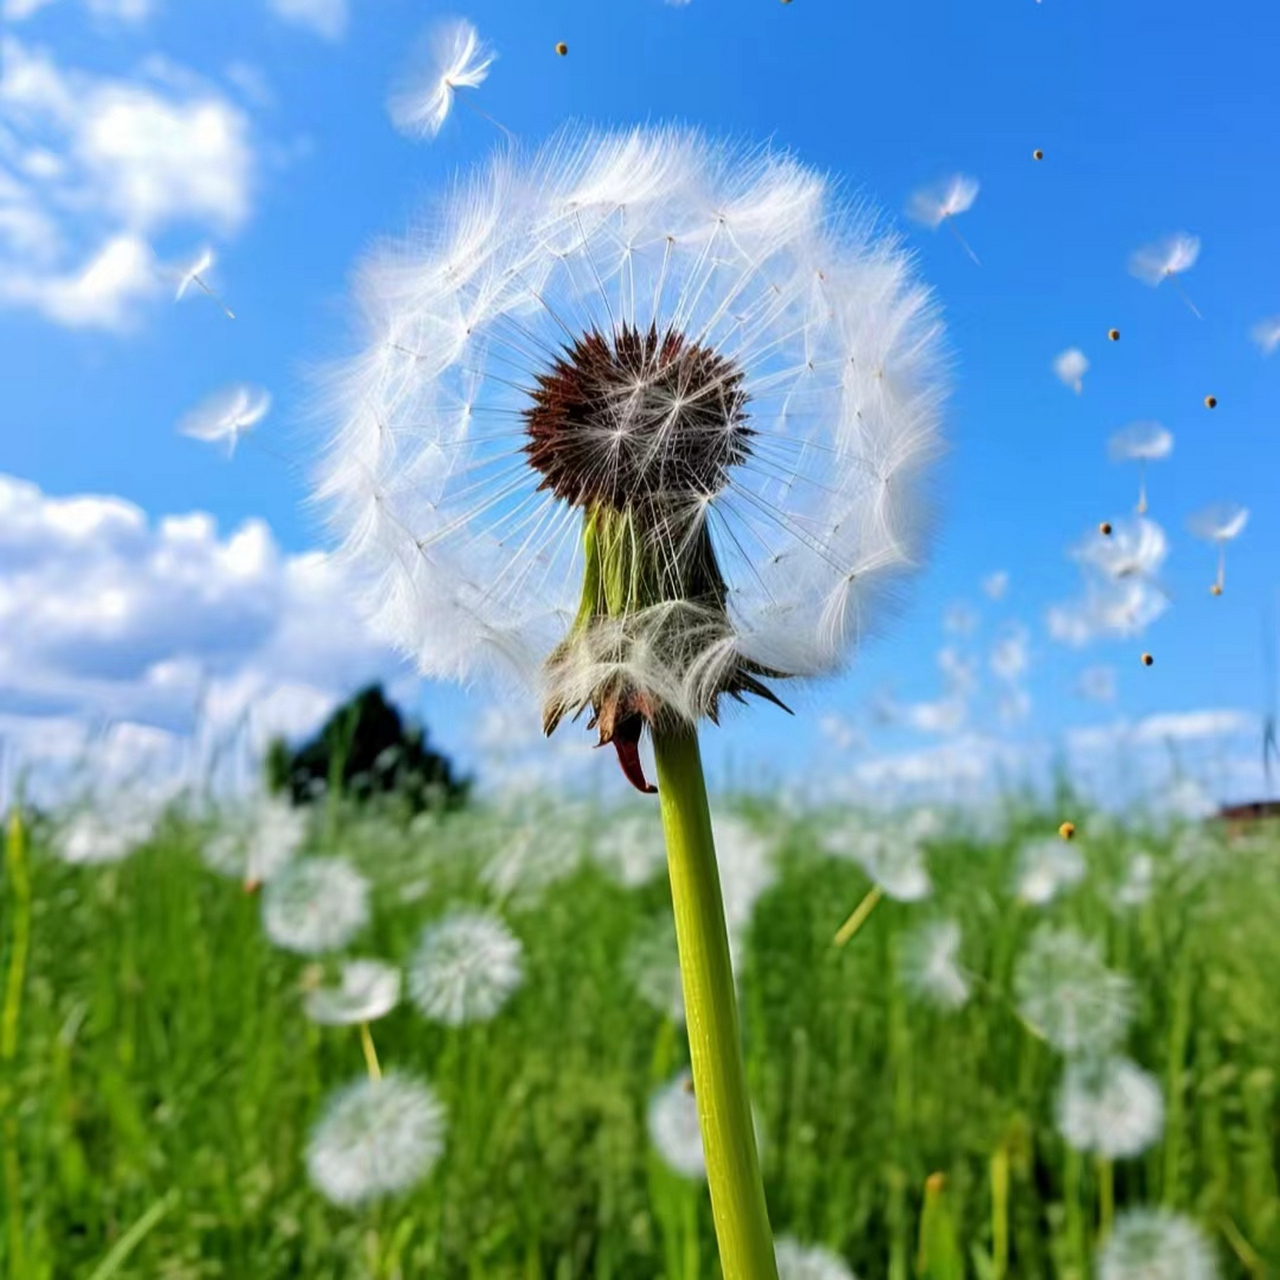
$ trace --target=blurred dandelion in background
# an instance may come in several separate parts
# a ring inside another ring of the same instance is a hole
[[[692,1180],[703,1180],[707,1175],[696,1100],[692,1087],[692,1077],[689,1071],[682,1070],[651,1096],[647,1110],[647,1125],[650,1141],[665,1164],[680,1176]]]
[[[899,961],[901,978],[907,990],[920,1001],[948,1010],[960,1009],[968,1000],[972,983],[958,961],[963,935],[959,923],[953,920],[938,920],[915,925],[902,939]]]
[[[1194,536],[1215,545],[1218,550],[1217,576],[1212,587],[1213,594],[1220,596],[1225,588],[1225,562],[1226,546],[1243,532],[1249,517],[1248,509],[1232,503],[1221,503],[1207,507],[1195,513],[1188,521],[1188,527]]]
[[[340,1026],[372,1022],[391,1012],[400,1001],[401,975],[397,968],[377,960],[360,959],[345,962],[341,967],[338,986],[315,988],[307,993],[304,1004],[307,1017],[318,1024]]]
[[[1197,318],[1203,318],[1179,282],[1178,276],[1194,266],[1200,254],[1200,238],[1184,233],[1178,233],[1142,247],[1131,255],[1129,266],[1130,273],[1140,280],[1154,287],[1166,280],[1170,281],[1179,295]]]
[[[121,861],[153,837],[158,816],[151,806],[136,798],[121,798],[113,801],[99,799],[93,806],[74,811],[56,827],[52,846],[55,853],[63,862],[74,865],[99,865]]]
[[[1119,909],[1130,909],[1142,906],[1150,899],[1155,887],[1156,864],[1152,854],[1140,849],[1130,854],[1127,860],[1123,878],[1117,886],[1113,895],[1113,905]]]
[[[444,918],[425,927],[407,966],[409,995],[423,1016],[451,1027],[491,1020],[523,982],[523,947],[500,917],[490,912],[460,908]]]
[[[272,400],[270,393],[264,389],[247,384],[233,384],[211,395],[180,420],[177,428],[180,434],[203,442],[224,444],[228,457],[233,457],[239,438],[263,420],[269,412]]]
[[[624,969],[636,993],[653,1009],[677,1024],[684,1024],[685,1011],[674,919],[665,915],[647,925],[631,943],[624,961]]]
[[[775,1241],[775,1253],[779,1280],[857,1280],[856,1275],[840,1256],[825,1247],[816,1245],[804,1245],[792,1237],[782,1236]]]
[[[1160,1086],[1154,1077],[1129,1060],[1121,1057],[1076,1060],[1067,1064],[1058,1096],[1057,1111],[1059,1131],[1073,1149],[1111,1160],[1136,1157],[1159,1141],[1163,1130],[1164,1108]]]
[[[317,857],[291,861],[267,882],[263,896],[263,925],[268,937],[276,946],[301,954],[318,954],[341,949],[367,924],[369,917],[369,886],[364,877],[344,859],[337,857]]]
[[[1132,1014],[1133,1002],[1130,980],[1106,967],[1099,943],[1070,928],[1040,925],[1031,936],[1016,966],[1013,985],[1019,1012],[1032,1031],[1066,1054],[1100,1054],[1111,1050],[1125,1034]]]
[[[206,246],[201,249],[193,259],[176,273],[177,285],[174,300],[179,301],[185,296],[193,284],[208,296],[219,308],[228,319],[235,320],[235,315],[209,284],[210,274],[216,262],[216,256],[212,248]]]
[[[1109,442],[1109,455],[1114,462],[1136,462],[1139,469],[1139,497],[1136,509],[1139,515],[1145,515],[1148,508],[1146,481],[1146,469],[1149,463],[1167,458],[1172,452],[1174,440],[1172,434],[1157,421],[1140,421],[1129,425],[1113,434]]]
[[[607,817],[593,834],[592,855],[595,862],[613,879],[626,888],[636,888],[664,875],[667,867],[666,851],[661,829],[649,813],[634,812]]]
[[[1098,1255],[1098,1280],[1216,1280],[1219,1273],[1211,1244],[1197,1225],[1188,1218],[1164,1208],[1138,1208],[1121,1213]]]
[[[976,200],[979,190],[979,180],[957,174],[933,186],[922,188],[913,193],[908,203],[906,212],[914,221],[935,230],[944,223],[949,227],[964,250],[976,265],[981,265],[978,257],[956,228],[954,218],[970,209]]]
[[[467,20],[455,18],[437,22],[422,38],[411,65],[401,78],[388,100],[388,109],[395,128],[410,136],[429,139],[438,135],[450,113],[458,90],[478,88],[486,79],[496,54],[480,37],[474,25]]]
[[[446,1119],[444,1108],[428,1085],[401,1073],[389,1073],[377,1079],[361,1079],[338,1090],[329,1098],[310,1136],[306,1152],[306,1166],[313,1185],[331,1202],[342,1207],[353,1207],[409,1190],[428,1174],[444,1150]]]
[[[481,869],[481,881],[502,901],[529,907],[537,903],[546,890],[573,874],[582,864],[585,854],[585,826],[570,805],[561,806],[553,816],[535,805],[523,805],[520,812],[504,815],[492,848]]]
[[[1053,369],[1059,380],[1079,394],[1083,391],[1083,377],[1090,365],[1083,352],[1076,348],[1069,348],[1057,356],[1053,363]]]
[[[269,881],[294,857],[306,839],[308,822],[306,811],[274,796],[260,796],[219,815],[217,827],[201,846],[201,855],[206,865],[220,874],[241,880],[247,885],[254,886]]]
[[[1078,846],[1059,837],[1048,836],[1027,841],[1020,849],[1015,880],[1015,892],[1022,901],[1032,905],[1040,906],[1048,904],[1062,892],[1081,883],[1086,875],[1086,864]]]

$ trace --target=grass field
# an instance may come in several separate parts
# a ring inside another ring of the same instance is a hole
[[[354,1210],[330,1204],[309,1181],[304,1154],[328,1094],[367,1071],[358,1028],[317,1026],[305,1017],[301,992],[327,963],[278,950],[263,933],[262,897],[204,864],[211,826],[170,812],[143,846],[111,865],[67,865],[46,822],[10,835],[2,907],[4,1171],[0,1274],[12,1277],[539,1277],[710,1277],[718,1272],[704,1185],[669,1168],[646,1123],[649,1101],[688,1061],[682,1024],[660,1011],[668,891],[642,830],[587,809],[526,815],[524,831],[490,812],[407,823],[331,810],[319,816],[300,857],[339,852],[371,882],[371,921],[342,954],[407,961],[424,926],[457,905],[495,906],[523,945],[523,982],[490,1020],[451,1028],[426,1020],[408,1000],[371,1027],[381,1067],[429,1081],[448,1116],[443,1155],[415,1188]],[[865,858],[831,856],[831,833],[857,831],[859,815],[826,810],[785,817],[744,800],[720,840],[738,947],[743,1028],[774,1230],[836,1251],[860,1277],[1086,1277],[1111,1219],[1138,1205],[1165,1205],[1193,1219],[1211,1243],[1221,1275],[1262,1277],[1280,1268],[1280,923],[1280,836],[1257,834],[1231,843],[1189,827],[1146,839],[1077,811],[1084,878],[1048,870],[1052,900],[1021,858],[1027,840],[1055,836],[1061,815],[1019,810],[979,840],[951,822],[890,828],[883,848],[923,847],[933,890],[887,890],[842,948],[832,935],[872,888]],[[1058,1124],[1064,1056],[1028,1026],[1026,954],[1047,923],[1097,940],[1111,969],[1132,981],[1129,1023],[1115,1047],[1156,1078],[1164,1105],[1160,1137],[1144,1153],[1112,1163],[1066,1145]],[[943,919],[959,924],[961,941],[949,999],[921,999],[918,928]],[[636,983],[642,945],[659,966]]]

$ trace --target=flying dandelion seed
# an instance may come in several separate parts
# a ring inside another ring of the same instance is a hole
[[[1136,1157],[1159,1141],[1163,1129],[1164,1107],[1160,1087],[1156,1079],[1126,1058],[1114,1057],[1097,1060],[1083,1060],[1067,1063],[1057,1102],[1058,1127],[1065,1141],[1075,1150],[1111,1160]]]
[[[1060,837],[1065,840],[1069,840],[1073,839],[1076,833],[1076,828],[1074,823],[1069,821],[1064,821],[1059,827],[1058,832]]]
[[[725,915],[731,947],[739,944],[752,919],[757,901],[777,882],[778,870],[771,843],[748,823],[732,814],[718,814],[712,820],[720,873]]]
[[[523,981],[523,946],[500,918],[491,912],[460,909],[425,928],[407,967],[410,998],[427,1019],[451,1026],[492,1020]]]
[[[500,833],[494,849],[481,868],[480,879],[499,899],[527,906],[535,904],[548,889],[574,873],[582,864],[585,848],[581,830],[561,813],[554,822],[539,825],[525,820]]]
[[[1212,588],[1214,595],[1221,595],[1225,587],[1225,557],[1227,544],[1235,539],[1243,532],[1249,517],[1248,509],[1234,504],[1222,503],[1206,507],[1192,516],[1188,522],[1188,528],[1195,537],[1213,544],[1218,548],[1218,563],[1217,576]]]
[[[1137,462],[1139,469],[1139,498],[1136,510],[1141,515],[1147,512],[1146,468],[1149,463],[1167,458],[1173,450],[1173,435],[1156,421],[1142,421],[1130,425],[1113,434],[1109,442],[1109,453],[1114,462]]]
[[[857,1280],[856,1276],[840,1256],[821,1246],[803,1245],[792,1237],[778,1237],[775,1246],[775,1255],[779,1280]]]
[[[293,858],[305,839],[307,830],[307,813],[282,799],[267,796],[258,798],[221,819],[217,830],[203,846],[201,852],[204,862],[215,872],[255,886],[269,881]]]
[[[458,90],[478,88],[486,79],[496,54],[480,37],[474,25],[465,19],[447,19],[429,29],[410,68],[389,98],[388,109],[393,123],[399,131],[413,137],[431,139],[438,135],[450,113]],[[478,112],[509,136],[509,132],[490,117]]]
[[[366,924],[369,917],[369,889],[366,881],[344,858],[326,857],[291,861],[267,883],[263,897],[263,924],[268,937],[278,947],[302,954],[318,954],[343,948]]]
[[[1130,981],[1106,968],[1099,943],[1069,928],[1060,929],[1044,924],[1033,933],[1015,969],[1014,988],[1020,1014],[1033,1032],[1066,1054],[1095,1054],[1109,1052],[1125,1034],[1132,1014],[1133,1001]]]
[[[1164,1208],[1137,1208],[1119,1214],[1112,1231],[1103,1244],[1098,1257],[1098,1280],[1217,1280],[1219,1273],[1211,1245],[1198,1227],[1189,1219]]]
[[[981,265],[977,256],[955,227],[954,218],[970,209],[976,200],[979,190],[978,180],[962,175],[956,175],[939,184],[916,191],[909,201],[906,212],[913,220],[934,230],[946,223],[964,250],[976,265]]]
[[[1144,666],[1151,667],[1154,663],[1154,656],[1149,652],[1144,652],[1141,656],[1141,660]]]
[[[1129,267],[1131,275],[1154,287],[1168,279],[1193,314],[1200,319],[1201,315],[1176,277],[1194,267],[1200,251],[1200,238],[1184,233],[1179,233],[1141,248],[1131,256]]]
[[[178,432],[188,437],[210,443],[225,442],[228,457],[233,456],[239,438],[264,419],[271,406],[271,396],[265,389],[245,384],[234,384],[211,395],[178,423]]]
[[[1023,902],[1038,906],[1046,905],[1062,892],[1080,883],[1086,875],[1086,863],[1078,849],[1059,838],[1046,837],[1029,841],[1020,851],[1016,876],[1016,894]]]
[[[375,1021],[392,1011],[399,1002],[401,987],[400,970],[377,960],[352,960],[342,965],[339,983],[336,987],[320,987],[308,992],[305,1001],[305,1012],[312,1021],[324,1025],[354,1025]]]
[[[1210,409],[1216,408],[1218,401],[1216,397],[1212,395],[1208,395],[1204,399],[1205,406]]]
[[[1053,362],[1054,371],[1059,380],[1079,394],[1083,388],[1083,377],[1089,367],[1089,361],[1078,348],[1070,348],[1058,355]]]
[[[174,302],[181,301],[193,284],[207,295],[220,309],[229,320],[236,320],[235,315],[211,287],[206,279],[217,261],[214,252],[210,247],[204,247],[191,262],[177,273],[178,282],[175,293]]]
[[[857,863],[871,880],[888,896],[898,901],[909,902],[921,901],[930,895],[933,888],[924,852],[919,843],[903,832],[868,829],[855,822],[846,827],[838,827],[826,834],[822,842],[825,849],[834,856],[849,859]]]
[[[1039,161],[1044,158],[1044,153],[1042,149],[1036,149],[1032,152],[1034,160]]]
[[[99,802],[93,808],[76,812],[56,829],[52,843],[53,852],[64,862],[73,865],[103,865],[121,861],[150,840],[154,834],[157,816],[153,809],[139,801],[120,800]]]
[[[1102,540],[1086,537],[1077,544],[1073,553],[1075,559],[1106,581],[1116,583],[1132,580],[1151,582],[1155,580],[1168,554],[1168,539],[1162,527],[1154,521],[1140,516],[1111,526],[1111,533]]]
[[[563,56],[567,55],[568,49],[567,43],[563,42],[558,42],[555,46],[555,51],[559,56]]]
[[[343,1207],[353,1207],[409,1190],[427,1175],[443,1153],[446,1124],[444,1108],[429,1086],[402,1074],[389,1073],[377,1079],[362,1078],[331,1095],[307,1145],[306,1164],[311,1181],[329,1201]]]
[[[641,129],[624,135],[565,134],[527,164],[507,154],[445,204],[435,242],[368,265],[363,288],[374,341],[341,380],[336,408],[342,420],[320,483],[353,570],[366,574],[377,631],[414,656],[422,673],[457,678],[503,673],[541,690],[546,731],[587,710],[602,742],[614,742],[629,777],[643,785],[636,745],[643,726],[687,727],[717,715],[722,698],[775,697],[766,681],[837,671],[868,627],[879,590],[920,561],[921,480],[937,448],[939,326],[927,293],[911,280],[906,255],[836,208],[826,179],[783,156],[724,148],[677,129]]]
[[[955,920],[930,921],[915,927],[903,937],[900,956],[900,973],[905,987],[917,999],[946,1010],[957,1010],[967,1002],[971,988],[970,980],[959,964],[959,954],[962,938],[960,926]]]
[[[1104,521],[1099,524],[1099,532],[1105,537],[1110,537],[1113,531],[1113,527],[1111,523],[1107,521]]]
[[[1251,331],[1251,338],[1265,357],[1274,353],[1280,346],[1280,316],[1271,317],[1256,324]]]
[[[1108,339],[1113,342],[1120,340],[1120,332],[1118,328],[1113,328],[1108,331]]]

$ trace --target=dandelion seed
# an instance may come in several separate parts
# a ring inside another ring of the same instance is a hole
[[[225,442],[228,457],[233,456],[239,438],[264,419],[271,406],[271,396],[265,389],[247,384],[234,384],[217,392],[205,400],[179,422],[177,431],[188,437],[210,443]]]
[[[390,1072],[378,1079],[361,1079],[332,1094],[311,1134],[306,1153],[306,1164],[311,1181],[328,1200],[343,1207],[352,1207],[409,1190],[427,1175],[443,1153],[446,1124],[444,1108],[430,1087],[408,1076]]]
[[[1176,278],[1193,267],[1200,253],[1200,239],[1185,233],[1179,233],[1139,249],[1131,257],[1129,267],[1132,275],[1152,286],[1156,286],[1168,279],[1189,308],[1199,318],[1203,318]]]
[[[1118,328],[1111,328],[1108,332],[1108,339],[1114,342],[1120,340],[1120,332]]]
[[[263,896],[263,924],[268,937],[277,947],[303,954],[318,954],[342,948],[367,924],[369,916],[369,888],[366,880],[345,860],[336,856],[292,861],[268,881]]]
[[[372,263],[362,289],[374,331],[371,351],[340,380],[340,428],[319,486],[345,539],[344,558],[367,583],[377,631],[414,656],[422,673],[457,678],[504,674],[541,691],[546,731],[581,713],[642,783],[636,742],[645,726],[688,727],[717,714],[723,697],[773,696],[768,681],[836,671],[871,622],[879,589],[917,563],[921,527],[918,485],[934,452],[940,390],[936,370],[939,324],[900,251],[839,217],[826,180],[786,157],[728,149],[675,129],[640,129],[623,135],[565,134],[528,162],[508,153],[446,203],[433,244]]]
[[[1251,337],[1264,356],[1268,356],[1274,353],[1280,346],[1280,316],[1268,318],[1256,324],[1251,331]]]
[[[1152,666],[1154,662],[1154,656],[1149,652],[1144,652],[1142,655],[1141,660],[1144,665],[1148,667]]]
[[[1048,904],[1063,891],[1080,883],[1086,875],[1086,865],[1078,849],[1062,840],[1050,837],[1030,841],[1020,850],[1016,880],[1016,893],[1024,902],[1039,906]]]
[[[177,273],[178,282],[175,294],[175,302],[181,300],[193,284],[205,293],[220,309],[227,318],[234,321],[236,317],[219,296],[209,285],[206,278],[212,270],[216,260],[214,252],[210,247],[204,247],[191,262]]]
[[[466,88],[476,88],[486,80],[496,54],[480,37],[474,25],[464,19],[450,19],[435,24],[422,42],[412,68],[402,79],[389,100],[388,109],[395,127],[409,136],[431,139],[438,135],[452,109],[457,91]]]
[[[920,1001],[953,1011],[963,1006],[969,998],[971,984],[958,959],[962,938],[960,926],[956,921],[944,920],[925,923],[917,926],[904,936],[900,957],[900,970],[904,986]]]
[[[563,42],[558,42],[555,46],[555,51],[559,56],[563,56],[567,55],[568,49],[567,43]]]
[[[1110,1161],[1139,1155],[1157,1142],[1163,1130],[1164,1108],[1160,1087],[1155,1078],[1125,1058],[1113,1057],[1100,1060],[1080,1060],[1067,1064],[1057,1101],[1058,1127],[1067,1143],[1077,1151],[1094,1154]]]
[[[261,797],[222,819],[218,829],[201,849],[203,861],[217,873],[240,880],[255,887],[272,879],[295,855],[306,837],[307,819],[305,811],[275,797]]]
[[[962,175],[956,175],[933,187],[923,188],[913,193],[907,207],[907,215],[919,223],[935,230],[945,222],[965,251],[975,264],[980,265],[980,260],[955,227],[954,218],[970,209],[976,200],[979,189],[978,180]]]
[[[1111,1233],[1103,1244],[1098,1257],[1098,1280],[1216,1280],[1219,1273],[1211,1246],[1201,1230],[1189,1219],[1164,1208],[1138,1208],[1120,1214]]]
[[[1083,377],[1089,366],[1089,361],[1078,348],[1069,348],[1055,358],[1053,366],[1056,376],[1066,385],[1079,394],[1083,391]]]
[[[1147,512],[1146,468],[1149,463],[1167,458],[1173,449],[1173,435],[1157,422],[1146,421],[1135,423],[1115,433],[1109,443],[1109,452],[1113,461],[1123,462],[1132,461],[1137,462],[1139,467],[1139,499],[1136,510],[1141,515]]]
[[[1035,149],[1032,154],[1034,159],[1038,162],[1044,158],[1044,153],[1042,149]]]
[[[555,821],[539,825],[527,819],[498,832],[497,846],[486,860],[481,870],[481,881],[502,900],[511,900],[525,907],[535,904],[548,889],[574,873],[582,863],[584,852],[583,837],[578,826],[561,814]]]
[[[1072,1054],[1109,1052],[1125,1034],[1132,1012],[1132,994],[1130,981],[1106,968],[1099,944],[1074,930],[1042,925],[1033,933],[1015,969],[1014,989],[1020,1015],[1033,1031],[1062,1052]]]
[[[492,1020],[523,981],[523,947],[501,919],[493,913],[473,910],[459,910],[425,928],[408,966],[409,996],[426,1018],[451,1026]]]
[[[775,1241],[775,1252],[778,1280],[858,1280],[854,1273],[839,1255],[821,1246],[803,1245],[792,1237],[782,1236]]]
[[[1131,581],[1154,582],[1168,554],[1168,539],[1162,527],[1150,519],[1138,517],[1113,526],[1103,541],[1086,537],[1074,549],[1073,556],[1090,571],[1109,584]]]
[[[1214,595],[1221,595],[1225,587],[1225,562],[1226,546],[1243,532],[1249,517],[1248,509],[1234,504],[1224,503],[1206,507],[1192,516],[1188,522],[1188,526],[1193,535],[1216,546],[1218,550],[1218,565],[1217,576],[1211,589]]]
[[[1113,527],[1111,523],[1107,521],[1104,521],[1099,524],[1099,532],[1106,537],[1110,537],[1113,531]]]
[[[375,1021],[393,1010],[400,1000],[401,976],[397,968],[375,960],[353,960],[342,965],[338,987],[319,987],[308,992],[305,1002],[306,1015],[314,1022],[324,1025],[354,1025]]]
[[[1216,408],[1218,402],[1216,397],[1212,395],[1207,395],[1204,400],[1205,406],[1210,409]]]

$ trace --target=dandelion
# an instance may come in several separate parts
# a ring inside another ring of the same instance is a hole
[[[528,821],[500,830],[497,846],[486,859],[480,873],[482,882],[502,900],[513,900],[523,905],[533,905],[547,889],[574,873],[582,863],[584,849],[580,829],[560,813],[554,824],[549,822],[540,826]]]
[[[650,1140],[665,1164],[676,1173],[687,1179],[700,1181],[706,1179],[706,1165],[696,1098],[692,1088],[693,1080],[689,1071],[683,1070],[651,1096],[647,1111],[647,1126]]]
[[[330,1202],[350,1208],[409,1190],[426,1176],[443,1152],[446,1123],[444,1108],[430,1087],[404,1074],[390,1073],[377,1079],[361,1079],[333,1093],[313,1130],[305,1154],[310,1180]]]
[[[209,284],[207,278],[215,263],[216,257],[211,247],[203,247],[192,261],[177,273],[178,282],[175,294],[175,302],[182,299],[193,284],[207,295],[220,309],[227,318],[234,321],[236,317]]]
[[[1077,1151],[1094,1154],[1108,1161],[1139,1155],[1160,1140],[1164,1118],[1163,1097],[1156,1079],[1126,1058],[1112,1057],[1099,1060],[1082,1060],[1068,1063],[1058,1095],[1057,1110],[1058,1127],[1067,1143]]]
[[[1191,268],[1199,258],[1200,238],[1184,233],[1178,233],[1141,248],[1131,256],[1129,267],[1131,274],[1151,286],[1156,286],[1168,279],[1195,316],[1202,318],[1200,313],[1182,287],[1177,277]]]
[[[1251,337],[1264,356],[1268,356],[1274,353],[1280,346],[1280,316],[1276,316],[1261,321],[1252,328]]]
[[[1190,1219],[1164,1208],[1138,1208],[1121,1213],[1098,1255],[1098,1280],[1215,1280],[1219,1273],[1211,1245],[1201,1231]]]
[[[263,924],[268,937],[276,946],[302,954],[318,954],[343,948],[365,925],[369,917],[369,888],[365,879],[344,858],[324,857],[290,862],[267,882],[263,897]]]
[[[1151,667],[1154,663],[1154,656],[1149,652],[1144,652],[1141,656],[1141,660],[1144,666]]]
[[[476,88],[486,80],[496,54],[480,37],[474,25],[465,19],[448,19],[433,26],[423,40],[411,70],[403,76],[388,102],[388,109],[395,128],[410,136],[430,139],[438,135],[452,109],[457,89]]]
[[[826,849],[835,856],[847,858],[857,863],[883,893],[897,901],[910,902],[924,900],[932,891],[932,882],[929,875],[924,852],[919,843],[906,833],[863,829],[852,824],[836,829],[825,836],[823,842]]]
[[[219,874],[240,879],[247,885],[255,887],[272,879],[295,855],[305,839],[307,830],[307,813],[284,800],[274,797],[261,797],[222,819],[218,829],[201,849],[204,863]]]
[[[203,401],[178,423],[178,432],[188,437],[210,443],[225,442],[228,457],[233,456],[239,438],[266,417],[271,405],[271,396],[265,389],[247,384],[234,384],[215,393]]]
[[[720,814],[712,820],[714,843],[717,848],[725,917],[731,945],[739,941],[751,922],[757,901],[776,883],[778,870],[770,842],[745,821],[731,814]]]
[[[827,180],[783,155],[715,146],[692,132],[647,127],[623,134],[564,133],[531,159],[509,151],[457,191],[432,221],[432,242],[375,259],[362,276],[370,349],[335,380],[340,427],[319,479],[352,572],[366,580],[377,631],[413,655],[423,674],[465,679],[502,673],[540,693],[545,731],[583,714],[638,788],[648,789],[637,747],[646,728],[653,739],[690,1017],[707,1031],[692,1045],[701,1101],[716,1118],[710,1165],[723,1270],[750,1277],[771,1275],[772,1250],[746,1100],[723,909],[741,920],[772,872],[767,859],[725,857],[721,901],[695,726],[718,716],[725,699],[776,698],[775,682],[840,670],[874,619],[875,593],[920,562],[921,482],[935,451],[941,389],[936,367],[942,330],[902,251],[837,205]]]
[[[1218,546],[1218,565],[1217,574],[1212,590],[1215,595],[1221,595],[1225,587],[1225,560],[1226,546],[1243,532],[1249,517],[1248,509],[1234,504],[1222,503],[1205,508],[1193,515],[1188,522],[1188,527],[1194,536]]]
[[[1123,909],[1140,907],[1150,900],[1154,887],[1156,865],[1151,855],[1144,851],[1137,851],[1129,859],[1123,879],[1116,888],[1113,900],[1115,907]]]
[[[425,928],[408,966],[409,996],[426,1018],[451,1026],[491,1020],[523,981],[523,947],[501,919],[490,911],[458,910]]]
[[[336,987],[321,987],[308,992],[305,1002],[305,1012],[312,1021],[324,1025],[356,1025],[377,1020],[393,1010],[400,1000],[401,976],[397,968],[375,960],[353,960],[342,965],[339,983]]]
[[[1083,377],[1089,367],[1089,361],[1078,348],[1069,348],[1057,356],[1053,363],[1054,371],[1059,380],[1079,394],[1083,388]]]
[[[629,948],[624,963],[624,969],[632,985],[642,1000],[660,1014],[681,1025],[685,1022],[685,1010],[674,920],[669,916],[663,916],[637,937]]]
[[[918,999],[947,1010],[954,1010],[963,1006],[969,998],[971,984],[958,959],[962,936],[959,924],[952,920],[931,921],[917,926],[903,936],[900,960],[900,972],[906,989]]]
[[[1043,924],[1033,933],[1014,971],[1014,989],[1020,1014],[1033,1032],[1064,1053],[1103,1053],[1111,1049],[1126,1032],[1133,1008],[1130,981],[1106,968],[1099,943],[1069,928],[1059,929]]]
[[[779,1280],[857,1280],[856,1276],[840,1256],[821,1246],[804,1245],[790,1237],[779,1237],[776,1243],[775,1252]]]
[[[595,835],[592,852],[595,862],[619,883],[628,888],[635,888],[650,882],[666,870],[666,852],[660,829],[645,815],[634,813],[610,818]]]
[[[1139,501],[1136,509],[1140,516],[1147,512],[1146,468],[1149,463],[1167,458],[1173,449],[1173,435],[1157,422],[1144,421],[1129,425],[1113,435],[1109,443],[1109,450],[1112,460],[1120,462],[1137,461],[1139,468]]]
[[[979,192],[978,180],[961,175],[956,175],[939,184],[915,191],[907,206],[907,215],[919,223],[935,230],[945,222],[965,251],[975,264],[980,265],[979,259],[955,226],[954,217],[971,209]]]
[[[1032,905],[1046,905],[1063,891],[1081,883],[1086,873],[1085,861],[1078,848],[1059,838],[1046,837],[1029,841],[1020,851],[1016,879],[1016,893],[1021,900]]]
[[[74,814],[56,830],[52,843],[53,851],[64,862],[74,865],[102,865],[121,861],[152,838],[157,816],[148,806],[132,801],[113,802],[102,802],[92,810],[86,809]]]

